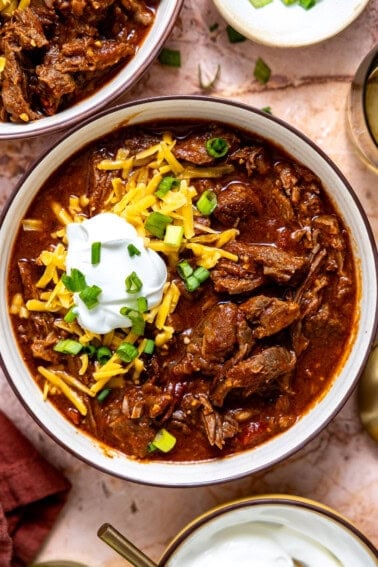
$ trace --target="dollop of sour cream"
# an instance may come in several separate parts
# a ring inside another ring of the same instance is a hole
[[[233,566],[242,567],[295,567],[293,557],[308,567],[342,567],[343,563],[331,552],[318,541],[300,531],[284,525],[278,522],[254,521],[216,529],[210,522],[208,533],[205,526],[186,540],[178,548],[167,562],[165,567],[229,567]]]
[[[73,269],[79,270],[85,277],[87,286],[97,285],[101,290],[96,307],[89,309],[79,296],[78,292],[74,293],[75,310],[79,324],[93,333],[103,334],[115,329],[131,327],[132,323],[126,316],[120,314],[120,309],[126,306],[137,310],[137,297],[143,297],[147,299],[148,310],[159,304],[162,298],[164,285],[167,279],[167,270],[164,260],[154,251],[145,247],[143,238],[138,235],[134,227],[120,216],[112,213],[100,213],[81,223],[70,223],[66,228],[68,243],[66,263],[66,271],[69,276]],[[136,293],[127,293],[125,279],[134,271],[142,283],[141,289]],[[100,243],[100,262],[92,264],[92,243]],[[134,245],[140,254],[130,255],[128,245]]]

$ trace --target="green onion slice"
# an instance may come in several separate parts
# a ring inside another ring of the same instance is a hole
[[[202,215],[208,216],[214,211],[217,205],[217,197],[214,192],[210,190],[206,190],[200,196],[196,203],[197,208]]]
[[[224,157],[228,153],[229,147],[228,142],[223,138],[212,138],[206,141],[206,151],[211,157],[218,158]]]
[[[163,48],[160,53],[158,57],[159,62],[163,65],[174,67],[178,68],[181,67],[181,54],[179,50],[176,50],[167,48]]]
[[[143,283],[138,276],[135,271],[134,271],[125,278],[126,291],[131,294],[134,294],[138,292],[142,289],[143,285]]]
[[[91,263],[92,265],[96,265],[100,263],[101,253],[101,242],[93,242],[91,246]]]
[[[246,37],[234,29],[232,26],[228,25],[226,28],[227,35],[230,43],[235,43],[244,42],[246,39]]]
[[[84,346],[82,352],[86,354],[90,357],[95,355],[97,352],[97,350],[95,346],[91,344],[89,344]]]
[[[97,396],[97,400],[100,402],[102,402],[107,398],[111,391],[111,388],[104,388],[104,389],[100,391],[100,392]]]
[[[87,286],[86,282],[85,277],[78,269],[74,268],[71,271],[70,275],[66,274],[62,274],[62,281],[67,290],[73,292],[78,292],[83,290]]]
[[[64,317],[64,321],[68,323],[70,323],[74,321],[77,317],[77,314],[75,310],[76,306],[74,304],[67,312]]]
[[[193,275],[191,275],[184,280],[185,284],[185,288],[186,287],[188,291],[192,292],[199,288],[201,284],[201,282]]]
[[[177,248],[180,246],[184,235],[184,230],[183,226],[169,224],[166,228],[164,239],[164,243],[170,246]]]
[[[147,339],[147,341],[145,345],[144,350],[143,352],[147,354],[152,355],[155,349],[155,341],[151,339]]]
[[[255,63],[254,74],[255,79],[262,84],[266,84],[269,80],[271,75],[271,70],[269,66],[267,65],[263,59],[259,57]]]
[[[202,266],[200,266],[193,272],[193,276],[201,283],[202,283],[207,280],[210,276],[210,271]]]
[[[124,316],[129,318],[132,324],[131,330],[137,335],[143,335],[145,328],[145,321],[143,317],[142,313],[132,308],[125,306],[120,309],[120,314]]]
[[[187,260],[183,260],[178,263],[176,267],[177,271],[182,279],[185,279],[192,275],[194,271],[192,267]]]
[[[272,2],[272,0],[249,0],[253,7],[254,6],[255,8],[259,8],[263,7],[268,4]]]
[[[166,227],[166,226],[172,222],[172,218],[157,211],[153,211],[155,212],[150,213],[146,220],[145,224],[145,228],[153,235],[160,239],[163,239]]]
[[[267,107],[262,107],[261,110],[271,115],[273,114],[272,110],[270,106],[265,106]]]
[[[59,340],[53,348],[54,351],[65,354],[78,355],[83,348],[83,345],[77,341],[70,339]]]
[[[308,10],[316,5],[316,0],[299,0],[299,5],[305,9]]]
[[[170,452],[174,447],[176,443],[176,438],[164,428],[161,428],[156,434],[152,442],[149,443],[148,448],[149,451],[159,450],[165,453]]]
[[[176,187],[180,184],[180,181],[176,178],[171,176],[167,176],[162,179],[163,180],[159,183],[158,188],[155,192],[155,195],[161,198],[165,195],[171,190]]]
[[[98,361],[101,365],[105,364],[111,357],[112,353],[109,347],[105,346],[102,346],[98,348],[96,353],[96,357]]]
[[[99,302],[98,297],[102,291],[100,287],[96,285],[91,285],[93,286],[88,286],[83,289],[79,294],[80,298],[89,310],[90,310],[97,306]]]
[[[138,256],[141,255],[141,251],[133,244],[132,243],[127,246],[127,247],[130,258],[131,257],[138,255]]]
[[[117,349],[116,352],[120,359],[125,362],[128,363],[132,362],[137,356],[138,354],[138,350],[136,346],[130,343],[124,342],[126,343],[122,343]]]
[[[139,313],[144,313],[148,311],[148,302],[146,297],[142,296],[141,296],[137,298],[137,305]]]

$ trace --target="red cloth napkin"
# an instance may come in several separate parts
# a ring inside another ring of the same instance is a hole
[[[56,518],[65,502],[70,485],[63,475],[44,459],[3,413],[0,412],[0,567],[23,567],[34,558],[53,525]]]

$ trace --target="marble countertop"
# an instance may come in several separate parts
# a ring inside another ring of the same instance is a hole
[[[62,470],[73,484],[69,499],[38,559],[72,559],[93,567],[120,567],[128,564],[97,538],[96,531],[103,522],[110,522],[156,560],[176,533],[188,522],[215,505],[248,495],[275,493],[294,494],[318,500],[346,516],[378,547],[378,447],[363,430],[358,419],[355,393],[327,427],[309,444],[286,461],[257,474],[232,482],[206,487],[175,489],[140,485],[111,477],[88,466],[69,454],[52,440],[36,425],[16,397],[0,372],[0,407],[16,424],[44,456]],[[371,0],[364,11],[350,26],[337,36],[319,44],[300,49],[282,49],[263,46],[251,41],[233,44],[228,41],[225,23],[210,0],[185,0],[181,13],[166,46],[181,51],[182,65],[180,69],[166,68],[155,62],[136,86],[124,96],[124,100],[164,94],[202,94],[198,74],[199,61],[203,78],[211,80],[220,65],[220,75],[210,95],[243,102],[260,108],[270,106],[273,113],[307,135],[324,150],[339,167],[353,187],[369,218],[376,240],[378,240],[378,177],[360,161],[346,131],[346,102],[353,74],[364,57],[378,41],[378,0]],[[0,141],[0,208],[4,205],[17,180],[52,140],[51,136],[16,142]],[[272,70],[271,80],[264,87],[254,80],[253,69],[257,57],[262,57]],[[208,31],[213,24],[218,24],[216,31]]]

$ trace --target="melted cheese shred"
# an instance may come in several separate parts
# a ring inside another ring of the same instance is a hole
[[[194,256],[197,265],[212,269],[220,258],[227,258],[236,262],[239,258],[223,249],[224,245],[236,238],[238,232],[235,228],[219,232],[196,221],[200,214],[195,206],[197,192],[190,179],[205,177],[218,177],[233,170],[232,166],[205,167],[184,167],[173,154],[175,142],[170,133],[165,133],[159,142],[133,155],[125,148],[120,148],[113,159],[104,159],[97,164],[97,169],[109,173],[109,188],[102,212],[113,212],[134,226],[139,236],[143,237],[145,246],[165,256],[168,265],[174,268],[181,253],[187,250]],[[106,386],[121,387],[127,374],[136,384],[145,368],[142,356],[147,339],[135,335],[128,329],[116,329],[104,335],[99,335],[82,328],[76,321],[65,322],[63,317],[73,305],[73,293],[67,290],[61,278],[66,268],[67,247],[66,226],[73,222],[82,222],[85,218],[84,209],[89,203],[88,197],[71,195],[66,206],[58,202],[52,202],[52,211],[62,227],[52,235],[57,239],[56,247],[41,252],[37,262],[45,268],[36,286],[39,291],[38,297],[25,302],[20,294],[14,297],[11,306],[11,312],[26,318],[30,311],[50,312],[59,314],[53,325],[65,331],[85,346],[91,344],[108,346],[114,354],[101,366],[96,361],[94,369],[89,377],[89,356],[81,353],[79,376],[86,376],[87,387],[79,379],[53,367],[38,366],[38,371],[45,380],[44,398],[53,393],[65,395],[83,417],[87,414],[87,408],[81,394],[94,397]],[[180,298],[180,291],[174,280],[165,284],[161,303],[143,314],[145,322],[156,327],[155,346],[159,349],[165,349],[176,331],[168,322]],[[153,212],[159,212],[172,218],[172,223],[183,228],[183,237],[179,246],[174,246],[152,236],[145,227],[146,218]],[[136,358],[127,364],[118,357],[115,351],[124,342],[136,345],[138,350]],[[173,176],[177,181],[176,186],[159,198],[155,193],[165,175]],[[22,222],[24,230],[43,230],[43,219],[26,219]]]

